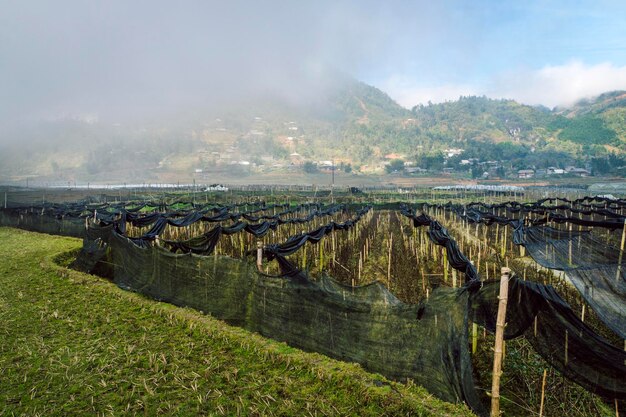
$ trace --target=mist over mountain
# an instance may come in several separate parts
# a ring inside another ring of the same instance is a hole
[[[173,159],[186,161],[174,164],[173,170],[183,172],[201,164],[186,159],[201,149],[207,152],[225,153],[236,144],[238,160],[266,157],[280,160],[291,152],[287,137],[297,137],[296,141],[304,142],[303,132],[311,132],[311,139],[337,132],[357,119],[379,121],[409,113],[383,93],[338,72],[329,72],[315,76],[314,80],[291,91],[285,86],[280,89],[266,88],[222,99],[215,99],[194,108],[157,117],[129,118],[123,122],[89,115],[69,115],[24,122],[3,130],[4,141],[0,141],[0,175],[4,178],[46,177],[52,178],[65,176],[106,180],[130,173],[146,179],[154,178],[153,170],[166,171]],[[228,162],[219,157],[219,165]]]
[[[304,98],[264,91],[242,98],[226,100],[220,105],[197,107],[196,111],[127,123],[117,123],[92,117],[71,117],[43,120],[8,131],[15,139],[3,142],[0,157],[0,177],[5,181],[33,180],[94,182],[125,181],[130,178],[148,182],[200,177],[206,179],[213,173],[236,176],[253,173],[302,171],[304,164],[332,160],[348,172],[383,174],[390,161],[397,160],[434,172],[470,159],[506,161],[509,168],[546,168],[551,165],[589,166],[592,161],[626,152],[626,131],[623,123],[626,116],[626,92],[613,92],[579,102],[569,109],[522,105],[512,100],[495,100],[484,97],[461,97],[456,101],[416,106],[410,110],[403,108],[382,91],[340,73],[328,74],[318,92]],[[446,149],[463,149],[463,154],[449,158]]]

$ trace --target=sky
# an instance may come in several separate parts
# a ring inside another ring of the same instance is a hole
[[[268,91],[294,101],[315,94],[323,89],[329,73],[340,72],[380,88],[405,107],[456,99],[463,94],[515,99],[523,103],[551,107],[571,105],[578,99],[626,87],[626,1],[486,1],[370,1],[179,1],[148,0],[40,1],[0,0],[0,126],[21,122],[64,118],[115,121],[146,117],[160,117],[218,105],[226,101]]]

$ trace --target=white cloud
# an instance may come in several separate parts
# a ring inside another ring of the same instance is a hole
[[[626,89],[626,66],[616,66],[610,63],[602,63],[595,65],[587,65],[579,61],[572,61],[563,65],[547,66],[535,71],[504,74],[496,79],[486,94],[493,97],[511,98],[526,104],[541,104],[549,107],[570,105],[581,99],[595,96],[608,91]]]
[[[445,84],[437,86],[423,86],[407,77],[395,75],[384,81],[380,87],[401,105],[410,108],[417,104],[425,104],[429,101],[435,103],[458,99],[462,95],[485,95],[491,98],[500,98],[513,99],[524,104],[539,105],[550,107],[571,105],[583,98],[589,98],[612,90],[626,90],[626,66],[616,66],[609,62],[592,65],[587,65],[579,61],[572,61],[562,65],[549,65],[537,70],[520,70],[497,75],[483,85],[461,84]]]
[[[475,86],[459,84],[449,84],[437,86],[422,86],[418,84],[406,77],[398,76],[392,76],[381,84],[380,88],[401,105],[407,108],[411,108],[418,104],[426,104],[430,101],[433,103],[456,100],[461,96],[475,95],[479,94],[479,90]]]

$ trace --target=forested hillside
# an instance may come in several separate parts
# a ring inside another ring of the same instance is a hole
[[[8,137],[0,152],[0,178],[17,181],[47,177],[51,181],[118,181],[130,178],[145,181],[185,178],[195,174],[217,172],[242,176],[253,172],[285,172],[302,169],[317,170],[331,162],[347,172],[384,174],[395,171],[406,174],[427,175],[445,170],[470,177],[514,177],[519,169],[532,169],[541,172],[550,168],[577,168],[593,175],[621,175],[626,153],[626,92],[613,92],[580,102],[568,109],[527,106],[511,100],[497,100],[484,97],[461,97],[457,100],[438,104],[418,105],[409,110],[398,105],[385,93],[364,83],[342,76],[333,85],[313,98],[290,100],[272,96],[257,96],[188,114],[129,124],[72,120],[60,120],[41,122],[4,134]]]

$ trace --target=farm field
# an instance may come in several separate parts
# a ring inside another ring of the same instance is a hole
[[[105,276],[120,287],[137,291],[151,298],[197,309],[183,311],[236,333],[246,332],[202,316],[201,312],[290,345],[351,362],[395,380],[410,382],[396,385],[409,390],[420,384],[441,399],[470,405],[478,414],[490,400],[494,338],[491,317],[501,266],[513,269],[507,326],[521,331],[504,344],[504,370],[500,384],[503,415],[615,415],[621,408],[621,366],[623,325],[619,291],[607,298],[596,298],[576,289],[581,282],[589,284],[586,268],[603,266],[598,273],[616,276],[611,267],[621,264],[625,201],[587,198],[537,199],[540,193],[416,189],[409,192],[334,193],[330,195],[309,190],[264,194],[259,190],[222,194],[190,193],[150,194],[129,202],[115,196],[107,201],[38,205],[33,198],[4,212],[2,223],[54,233],[87,236],[82,252],[64,256],[64,263]],[[62,269],[71,281],[76,274],[131,298],[139,296],[120,291],[108,281]],[[258,337],[261,345],[280,346],[279,351],[304,355],[291,347]],[[226,414],[241,414],[246,406],[263,407],[246,399]],[[174,307],[141,298],[146,305],[179,311]],[[257,412],[264,415],[283,409],[274,403]],[[404,406],[386,411],[389,415],[405,414]],[[345,415],[340,409],[325,408],[325,414]],[[229,341],[216,348],[242,346]],[[234,381],[248,372],[236,371]],[[155,312],[145,310],[141,320]],[[242,388],[249,397],[250,385]]]
[[[331,360],[321,355],[303,352],[225,324],[195,311],[153,301],[137,294],[121,290],[109,281],[59,266],[55,262],[67,263],[68,257],[82,245],[78,239],[52,236],[0,227],[0,254],[4,260],[0,266],[0,331],[3,341],[0,347],[0,370],[3,382],[0,391],[0,410],[2,415],[208,415],[398,415],[467,416],[472,415],[465,407],[441,402],[419,387],[389,381],[379,375],[366,373],[357,365]]]
[[[626,1],[602,1],[393,3],[350,1],[334,2],[148,2],[77,2],[70,7],[14,1],[2,5],[0,122],[0,416],[337,416],[626,417],[626,33],[623,29]]]

